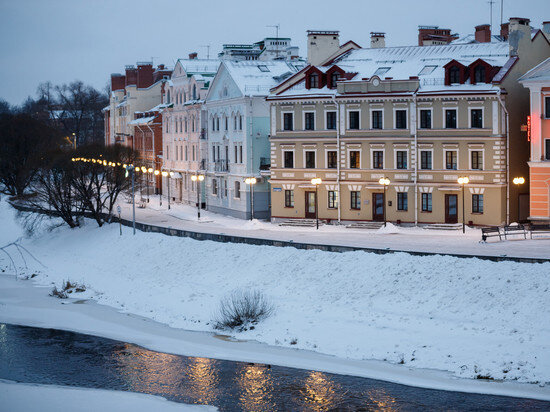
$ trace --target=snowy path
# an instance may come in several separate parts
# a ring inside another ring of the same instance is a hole
[[[144,209],[136,208],[136,221],[154,225],[207,233],[219,233],[247,237],[331,245],[374,248],[407,251],[490,256],[502,256],[540,258],[550,259],[550,239],[518,239],[499,242],[492,240],[484,244],[478,243],[481,239],[481,230],[468,228],[465,235],[460,231],[429,230],[418,228],[398,228],[398,233],[378,233],[374,230],[352,229],[330,225],[321,226],[319,230],[312,228],[282,227],[269,222],[241,220],[212,213],[202,210],[200,223],[197,219],[197,209],[186,205],[174,204],[169,211],[165,199],[160,207],[157,196],[150,198],[150,204]],[[131,221],[132,217],[131,204],[121,201],[122,217]]]

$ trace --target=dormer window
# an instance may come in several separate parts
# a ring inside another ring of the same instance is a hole
[[[336,88],[337,82],[339,80],[340,74],[337,72],[333,72],[331,75],[331,84],[332,88]]]
[[[449,80],[451,84],[456,84],[460,83],[460,71],[459,67],[455,66],[454,66],[449,69]]]
[[[486,71],[484,66],[480,65],[479,65],[474,68],[474,82],[477,83],[485,83],[486,81]]]
[[[312,73],[309,77],[310,88],[319,88],[319,77],[317,73]]]

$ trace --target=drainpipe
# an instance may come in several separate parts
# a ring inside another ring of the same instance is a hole
[[[253,102],[252,101],[253,97],[251,95],[249,98],[249,106],[248,108],[249,116],[250,146],[249,163],[250,167],[248,172],[251,173],[251,176],[255,177],[254,166],[254,142],[253,144],[254,139],[253,120],[252,116],[253,112],[252,107]],[[249,185],[250,187],[249,193],[251,197],[252,202],[251,203],[251,217],[254,213],[253,209],[253,185]]]
[[[337,150],[337,178],[338,198],[337,209],[338,219],[338,223],[341,224],[341,201],[342,203],[341,194],[340,169],[340,111],[339,104],[336,100],[336,96],[334,94],[333,98],[333,102],[335,103],[337,111],[336,122],[337,120],[336,128]]]
[[[501,106],[504,111],[506,120],[506,224],[508,225],[510,222],[510,193],[509,182],[510,178],[509,157],[510,153],[509,144],[509,114],[501,97],[501,90],[499,87],[498,96],[498,100]]]
[[[415,226],[418,226],[418,159],[419,152],[418,147],[418,135],[417,131],[418,127],[417,114],[417,95],[418,89],[413,93],[414,109],[414,117],[415,121],[414,128],[415,155],[414,181],[414,186],[415,190],[414,194],[415,206]]]
[[[156,161],[155,142],[155,137],[154,132],[150,126],[148,122],[147,124],[146,124],[151,133],[152,137],[152,144],[153,164],[153,169],[156,170]],[[153,181],[155,188],[155,192],[156,190],[156,177],[154,177],[155,175],[153,174]]]

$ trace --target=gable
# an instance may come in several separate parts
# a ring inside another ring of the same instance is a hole
[[[206,97],[206,102],[223,100],[242,97],[243,94],[229,73],[224,64],[221,64],[213,80]]]

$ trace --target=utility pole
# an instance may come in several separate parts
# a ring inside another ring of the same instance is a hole
[[[210,44],[207,45],[201,45],[200,47],[206,48],[207,50],[207,59],[211,58],[209,57],[210,55]]]
[[[501,0],[501,6],[500,10],[501,8],[500,12],[501,10],[500,23],[502,27],[503,21],[503,4],[504,0]]]
[[[271,27],[276,29],[276,60],[279,56],[279,43],[278,45],[279,34],[280,24],[275,24],[277,25],[268,25],[265,27]]]
[[[496,2],[493,0],[489,0],[488,2],[490,5],[490,27],[492,33],[492,27],[493,11],[493,4]]]

